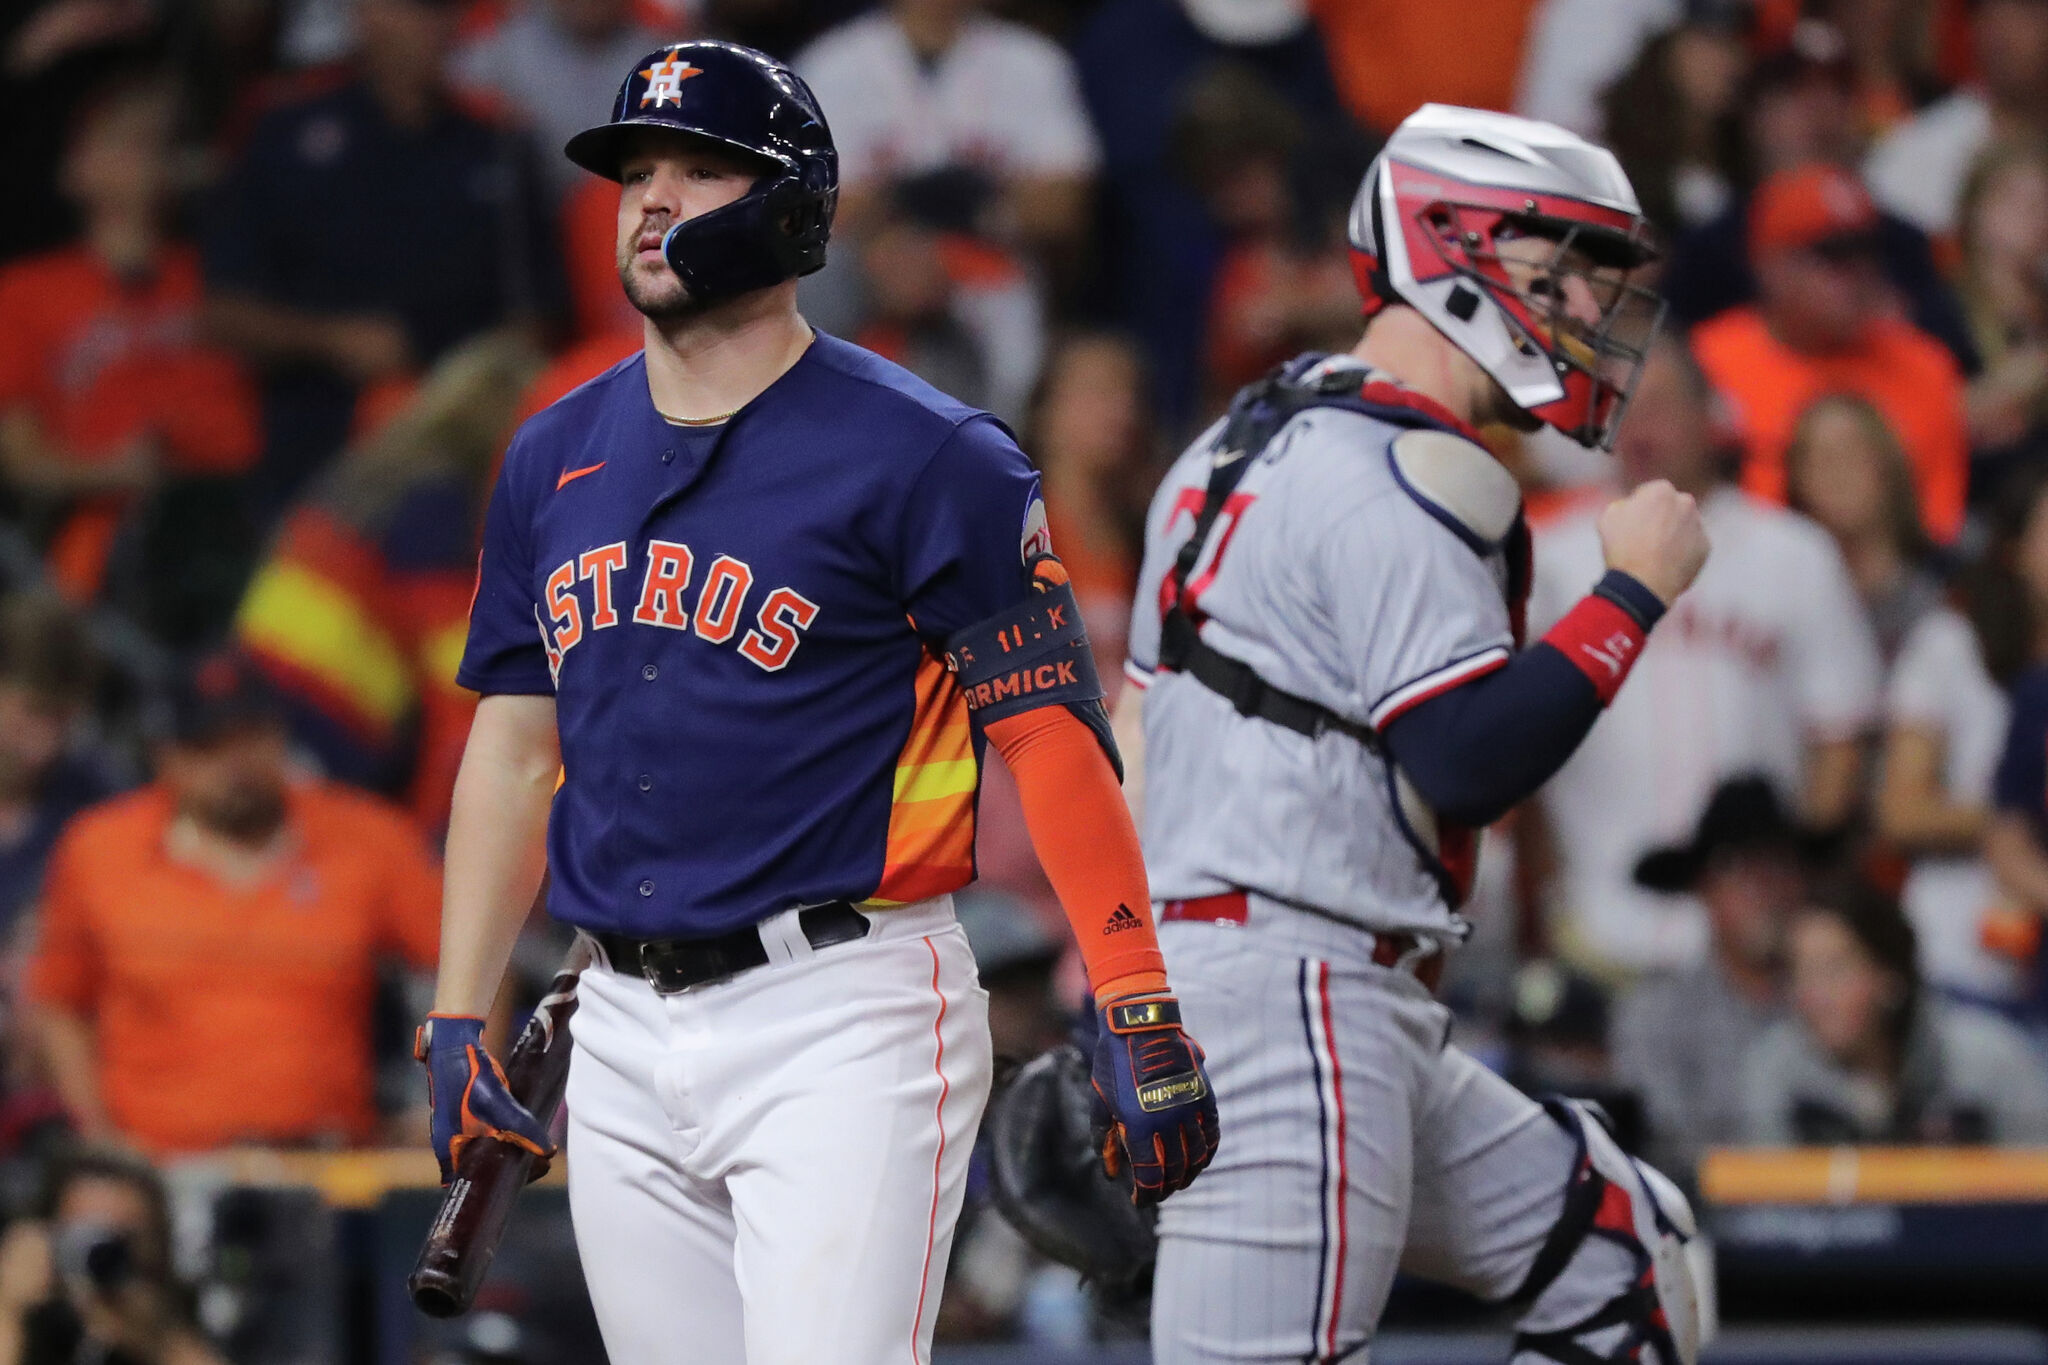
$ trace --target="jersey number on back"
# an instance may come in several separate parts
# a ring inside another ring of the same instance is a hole
[[[1197,614],[1200,596],[1214,580],[1222,558],[1241,520],[1243,512],[1257,498],[1253,493],[1236,492],[1227,496],[1200,555],[1187,576],[1184,606],[1191,615]],[[1190,533],[1199,518],[1207,496],[1204,488],[1183,488],[1178,495],[1165,530],[1166,537],[1170,542],[1185,519],[1186,529],[1181,535]],[[1169,574],[1159,586],[1159,607],[1162,618],[1180,604],[1173,575]]]

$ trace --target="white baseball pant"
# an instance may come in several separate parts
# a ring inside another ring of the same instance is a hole
[[[1447,1042],[1450,1015],[1412,975],[1370,961],[1371,936],[1357,929],[1254,897],[1249,925],[1165,922],[1159,931],[1167,968],[1217,1093],[1224,1140],[1203,1178],[1162,1205],[1153,1310],[1153,1346],[1157,1365],[1363,1362],[1397,1269],[1465,1289],[1492,1302],[1519,1290],[1562,1211],[1576,1143],[1541,1107]],[[1629,1288],[1639,1268],[1613,1243],[1590,1238],[1520,1321],[1527,1332],[1568,1327]]]
[[[570,1204],[584,1273],[612,1365],[920,1365],[926,1361],[974,1139],[992,1081],[986,998],[949,896],[877,914],[868,939],[812,950],[789,912],[762,925],[772,962],[724,982],[662,997],[642,978],[595,965],[582,976],[567,1097]]]

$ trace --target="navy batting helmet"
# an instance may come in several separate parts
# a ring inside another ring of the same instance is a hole
[[[564,146],[567,157],[589,171],[617,181],[623,146],[639,128],[663,129],[695,137],[743,154],[761,165],[764,174],[749,193],[734,202],[672,226],[664,241],[664,257],[698,302],[727,298],[821,269],[838,192],[837,154],[823,114],[810,88],[788,66],[754,49],[724,41],[698,40],[667,46],[638,61],[620,89],[610,122],[578,133]]]

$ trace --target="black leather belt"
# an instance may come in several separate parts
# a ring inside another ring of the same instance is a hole
[[[643,976],[659,994],[672,994],[732,977],[751,968],[767,965],[770,959],[755,925],[719,935],[701,938],[645,940],[607,932],[591,932],[614,970]],[[868,937],[873,922],[850,902],[840,901],[805,908],[798,912],[798,927],[814,950]]]

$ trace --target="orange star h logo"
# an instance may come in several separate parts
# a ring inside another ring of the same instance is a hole
[[[637,73],[646,79],[648,83],[639,100],[640,107],[645,107],[651,104],[658,108],[664,103],[680,103],[681,84],[683,80],[702,74],[702,70],[677,59],[672,52],[667,60],[655,63]]]

